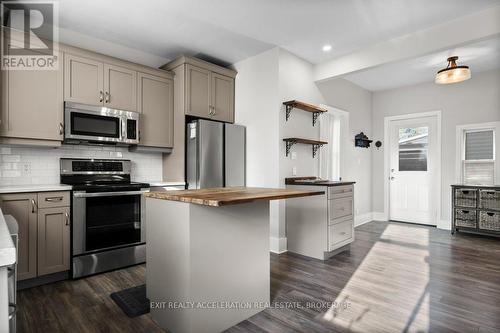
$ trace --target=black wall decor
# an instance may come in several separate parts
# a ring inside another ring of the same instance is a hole
[[[357,147],[368,148],[370,147],[370,143],[374,140],[369,140],[367,136],[362,132],[361,132],[355,136],[355,146]]]

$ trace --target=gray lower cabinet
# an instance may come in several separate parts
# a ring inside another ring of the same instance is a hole
[[[69,270],[70,258],[70,222],[69,191],[61,192],[20,193],[0,195],[0,206],[4,215],[11,215],[17,220],[19,227],[18,260],[18,280],[24,280],[48,274]]]
[[[69,270],[70,256],[70,207],[58,207],[56,208],[49,208],[39,209],[37,222],[38,228],[37,232],[38,238],[38,253],[37,257],[38,261],[38,276]]]
[[[331,186],[327,186],[287,185],[287,188],[295,188],[303,190],[320,190],[325,191],[324,195],[300,198],[294,198],[286,200],[286,225],[287,247],[288,251],[322,260],[326,259],[338,252],[338,250],[354,241],[354,208],[353,185]]]
[[[19,227],[18,240],[18,260],[17,264],[18,274],[18,280],[33,278],[37,276],[37,209],[36,207],[37,193],[20,193],[18,194],[6,194],[0,196],[0,204],[3,214],[8,215],[12,215],[17,221]]]

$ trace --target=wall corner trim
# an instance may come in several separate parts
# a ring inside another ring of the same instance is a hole
[[[435,226],[439,229],[446,230],[451,230],[451,221],[449,220],[442,220],[442,219],[437,221],[437,226]]]
[[[356,227],[372,221],[373,221],[373,212],[367,212],[369,213],[360,214],[356,215],[354,221],[354,227]]]
[[[285,252],[287,252],[287,238],[285,237],[280,238],[274,237],[270,237],[270,252],[276,253],[277,254],[281,254]]]

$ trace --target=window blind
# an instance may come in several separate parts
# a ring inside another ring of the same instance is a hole
[[[487,130],[489,131],[466,132],[465,145],[465,160],[492,160],[494,155],[493,153],[494,145],[494,139],[493,130]]]
[[[464,183],[471,185],[493,185],[494,181],[494,161],[476,162],[470,162],[464,161],[463,169],[464,171]]]

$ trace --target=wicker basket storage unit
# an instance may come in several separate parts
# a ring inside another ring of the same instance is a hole
[[[481,189],[479,193],[480,193],[480,208],[485,209],[497,210],[500,211],[500,191],[498,190],[491,190]]]
[[[499,212],[480,211],[479,220],[479,228],[482,229],[487,230],[500,231],[500,212]]]
[[[476,208],[477,204],[477,190],[466,188],[458,188],[460,189],[455,189],[455,206],[462,207],[472,208]]]
[[[455,212],[455,225],[460,227],[475,228],[476,228],[476,211],[474,210],[456,209]]]

